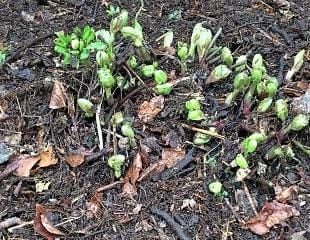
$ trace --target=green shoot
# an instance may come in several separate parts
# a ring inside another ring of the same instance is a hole
[[[179,60],[181,68],[181,73],[184,74],[187,70],[187,66],[186,62],[188,58],[188,48],[187,43],[181,42],[179,41],[177,44],[177,53]]]
[[[249,168],[248,167],[248,163],[245,157],[240,153],[241,154],[238,154],[234,160],[234,163],[239,167],[243,169]]]
[[[225,103],[226,105],[230,105],[238,95],[244,91],[248,86],[250,82],[250,78],[249,77],[245,71],[238,73],[235,77],[233,82],[234,88],[233,92],[229,93],[226,98]]]
[[[187,111],[199,110],[201,109],[201,105],[198,99],[192,99],[187,101],[186,100],[185,107]]]
[[[275,102],[275,112],[277,116],[281,121],[285,121],[287,119],[288,115],[288,105],[286,101],[282,99],[280,99]]]
[[[92,103],[88,100],[83,98],[79,98],[77,102],[78,104],[78,105],[84,113],[85,117],[93,117],[95,113],[94,107]]]
[[[121,173],[122,167],[125,161],[125,156],[123,155],[117,154],[119,155],[114,155],[109,158],[108,161],[108,165],[114,172],[114,174],[116,178],[120,178],[121,177]]]
[[[211,73],[207,80],[207,83],[211,83],[216,82],[222,80],[226,78],[230,75],[232,71],[225,65],[219,65],[214,68],[214,69]]]
[[[221,58],[224,64],[230,67],[233,63],[233,57],[231,52],[229,48],[225,47],[223,47],[221,51]]]
[[[266,112],[270,107],[273,101],[272,97],[268,97],[264,99],[259,103],[259,104],[257,108],[257,111],[261,113]]]
[[[280,136],[284,136],[285,135],[291,131],[299,131],[308,126],[309,122],[309,116],[304,114],[298,114],[298,115],[294,117],[291,123],[286,127],[281,130],[280,135]]]
[[[300,51],[299,51],[295,57],[294,58],[294,62],[293,66],[287,73],[285,79],[287,81],[291,81],[293,77],[301,68],[304,62],[305,49],[304,51],[304,49]]]
[[[153,90],[156,94],[165,95],[169,95],[173,88],[173,84],[169,83],[165,83],[163,84],[159,84],[154,87]]]
[[[157,85],[158,84],[163,84],[167,82],[168,77],[166,72],[162,70],[155,70],[154,73],[154,79]]]
[[[118,7],[119,6],[115,7],[112,5],[110,3],[106,11],[108,16],[112,18],[116,15],[120,13],[120,8]]]
[[[119,126],[123,121],[124,120],[122,112],[117,112],[111,117],[111,121],[112,125],[117,126]]]

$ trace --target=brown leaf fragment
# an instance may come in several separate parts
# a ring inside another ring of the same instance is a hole
[[[36,211],[34,221],[34,230],[38,233],[44,237],[48,240],[53,240],[58,237],[65,234],[60,231],[56,228],[55,228],[53,224],[48,220],[47,215],[49,211],[42,205],[38,204],[36,204]]]
[[[54,87],[53,88],[51,97],[49,105],[49,108],[54,109],[58,109],[66,107],[66,100],[67,98],[65,90],[61,82],[56,80],[54,83]]]
[[[284,203],[290,200],[292,200],[294,193],[296,193],[298,191],[298,187],[294,185],[287,188],[283,189],[280,187],[279,186],[275,188],[276,196],[276,200],[279,202]]]
[[[250,228],[253,232],[259,235],[261,235],[265,234],[269,232],[271,227],[278,224],[282,223],[289,218],[293,216],[299,216],[299,212],[292,206],[286,204],[280,203],[274,200],[273,202],[266,202],[260,213],[256,216],[252,218],[247,222],[246,223],[246,227]]]
[[[72,167],[76,167],[82,164],[85,160],[85,155],[83,154],[74,154],[67,156],[65,159],[66,162]]]
[[[161,112],[164,107],[164,97],[162,96],[155,96],[157,97],[153,97],[148,103],[148,101],[144,101],[140,106],[138,112],[138,116],[144,123],[150,122],[156,117],[159,112]]]
[[[33,157],[29,155],[20,155],[17,160],[18,167],[15,173],[15,175],[23,177],[26,177],[30,176],[30,171],[33,167],[40,159],[40,157],[39,156]]]
[[[98,214],[102,207],[102,203],[103,193],[98,192],[94,192],[96,193],[91,197],[90,201],[86,203],[86,207],[88,211],[87,216],[90,220],[91,219],[95,217],[99,217]]]
[[[41,152],[40,151],[39,157],[40,155],[39,167],[47,167],[53,165],[55,165],[58,161],[58,160],[55,156],[54,152],[53,151],[53,147],[51,146],[50,145],[47,149]]]
[[[125,176],[125,183],[123,186],[122,194],[131,198],[137,193],[136,183],[140,175],[140,173],[142,169],[142,160],[140,152],[138,152],[135,157],[135,158],[132,163],[132,164],[127,172]]]

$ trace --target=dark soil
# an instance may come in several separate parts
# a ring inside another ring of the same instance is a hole
[[[103,192],[100,210],[95,217],[89,219],[86,204],[98,188],[116,181],[106,163],[99,157],[73,169],[65,163],[63,154],[82,149],[89,150],[97,146],[96,126],[94,122],[84,118],[77,108],[72,119],[66,110],[52,110],[48,107],[53,85],[51,79],[63,82],[69,95],[73,98],[93,96],[94,101],[99,98],[99,91],[94,86],[95,71],[56,68],[53,58],[53,33],[62,30],[69,32],[76,26],[90,25],[97,29],[108,27],[109,21],[101,1],[84,1],[72,0],[68,1],[0,0],[0,42],[11,46],[8,62],[0,71],[0,105],[9,118],[0,122],[0,142],[4,141],[5,136],[21,133],[21,141],[11,147],[18,153],[28,153],[37,152],[40,135],[44,144],[52,144],[60,161],[57,165],[36,170],[27,178],[10,176],[0,182],[0,222],[12,217],[18,217],[25,221],[33,221],[35,214],[35,204],[40,203],[53,211],[53,224],[67,234],[67,239],[178,239],[176,233],[161,219],[150,212],[150,207],[156,207],[184,219],[186,232],[194,239],[289,239],[293,233],[306,231],[305,238],[310,238],[309,174],[309,158],[296,148],[296,160],[275,160],[267,163],[263,158],[265,152],[278,141],[273,137],[257,151],[250,161],[252,172],[244,184],[234,182],[234,171],[227,165],[238,152],[238,141],[248,135],[251,129],[258,129],[259,122],[269,121],[269,130],[279,129],[270,114],[255,115],[247,119],[240,113],[240,98],[237,104],[227,109],[222,108],[221,101],[232,88],[231,81],[202,87],[205,98],[204,111],[210,115],[216,113],[225,126],[220,133],[226,137],[226,141],[212,140],[205,151],[196,149],[193,160],[183,173],[168,179],[147,179],[138,184],[138,194],[131,200],[121,196],[121,184]],[[309,49],[310,35],[309,0],[291,1],[291,12],[295,15],[290,19],[274,1],[223,1],[174,1],[147,0],[139,19],[144,29],[149,49],[158,49],[156,39],[168,30],[173,30],[177,39],[189,40],[194,24],[204,21],[214,34],[222,26],[223,32],[218,40],[218,44],[228,46],[236,55],[262,53],[269,73],[283,80],[283,70],[279,60],[284,57],[285,71],[292,65],[292,56],[301,48]],[[133,119],[140,143],[156,137],[159,144],[159,152],[151,152],[151,161],[159,160],[162,147],[173,147],[178,142],[187,152],[193,147],[185,142],[191,141],[194,133],[181,127],[186,118],[181,112],[184,102],[197,90],[201,89],[200,82],[204,74],[197,70],[198,64],[193,64],[190,71],[196,76],[191,84],[180,86],[167,97],[164,109],[154,122],[144,125],[137,117],[138,105],[152,97],[149,91],[143,89],[117,108]],[[275,198],[274,186],[288,187],[295,184],[300,188],[293,202],[302,215],[290,219],[283,224],[272,228],[270,233],[261,237],[242,227],[242,223],[254,215],[248,201],[238,197],[238,192],[248,190],[259,212],[265,202]],[[32,224],[9,232],[0,229],[0,236],[4,239],[43,239],[34,230]],[[215,177],[219,179],[228,193],[226,200],[212,196],[208,190],[208,185]],[[133,18],[140,6],[140,1],[111,1],[116,5],[128,10]],[[291,134],[285,144],[294,137],[307,146],[310,142],[310,127],[297,134]],[[179,65],[172,60],[158,55],[158,59],[167,70],[176,70],[179,77]],[[303,68],[293,81],[310,80],[310,63],[306,60]],[[35,183],[39,180],[50,183],[49,190],[36,194]],[[283,84],[279,96],[290,97],[301,95],[303,91],[283,91],[289,87]],[[192,208],[181,208],[184,199],[194,199],[197,205]],[[130,150],[124,171],[125,173],[138,150]],[[172,21],[167,18],[174,11],[181,11],[181,19]],[[215,166],[203,164],[204,157],[217,159]],[[261,163],[266,164],[266,173],[258,175],[258,169]],[[137,214],[132,213],[137,204],[142,204],[142,210]],[[105,104],[103,115],[107,116],[112,108]],[[13,192],[22,180],[18,197]],[[121,46],[125,58],[128,54],[125,46]],[[1,164],[0,173],[7,165]],[[206,72],[212,69],[212,64]],[[97,147],[94,152],[100,152]]]

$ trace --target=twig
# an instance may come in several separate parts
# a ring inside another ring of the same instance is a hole
[[[258,213],[255,207],[255,205],[250,193],[246,184],[244,181],[242,181],[245,193],[246,193],[248,199],[253,211],[255,214],[256,215],[258,215]]]
[[[103,96],[101,100],[101,101],[97,108],[96,115],[96,122],[98,135],[99,145],[98,144],[100,151],[102,151],[104,147],[103,140],[101,125],[100,116],[101,108],[103,100]]]
[[[116,133],[116,125],[114,124],[112,125],[113,133],[113,152],[115,156],[117,153],[117,141],[115,133]]]
[[[100,192],[108,190],[113,188],[120,184],[124,183],[124,181],[122,180],[118,181],[117,181],[110,184],[104,186],[97,189],[96,192]]]
[[[10,218],[9,218],[1,222],[0,223],[0,229],[6,229],[17,224],[20,224],[24,222],[19,218],[17,217],[12,217]]]
[[[198,128],[187,125],[188,124],[181,123],[181,126],[191,130],[194,131],[206,134],[213,137],[218,138],[222,140],[226,139],[225,138],[224,136],[218,134],[211,131],[210,131],[203,129]]]
[[[176,233],[179,238],[179,239],[184,240],[191,240],[192,238],[186,233],[184,231],[180,225],[176,222],[173,219],[167,212],[159,209],[155,207],[151,207],[150,209],[151,213],[156,215],[162,218]]]
[[[207,47],[202,58],[201,59],[200,63],[199,64],[200,69],[203,65],[207,56],[209,51],[215,43],[217,39],[221,33],[222,31],[222,27],[220,27],[216,34],[214,36],[210,43]]]
[[[20,224],[16,226],[14,226],[8,229],[8,232],[12,233],[15,229],[21,228],[28,225],[33,225],[34,223],[33,219],[32,221],[27,222],[23,222]]]

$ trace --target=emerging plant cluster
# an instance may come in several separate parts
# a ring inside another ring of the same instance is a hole
[[[75,27],[72,33],[56,32],[54,51],[60,55],[62,65],[69,65],[78,68],[82,65],[89,66],[97,65],[97,80],[102,89],[102,94],[108,102],[113,98],[113,93],[116,88],[123,90],[136,86],[140,82],[129,81],[117,71],[116,61],[118,57],[117,54],[115,40],[120,38],[129,40],[135,50],[135,54],[126,59],[126,67],[138,73],[140,77],[154,80],[155,86],[153,90],[155,94],[166,95],[170,94],[174,85],[168,81],[168,73],[159,66],[157,61],[152,59],[151,55],[145,46],[143,29],[137,20],[138,13],[133,21],[128,21],[128,11],[110,6],[107,12],[111,19],[109,29],[102,29],[95,31],[91,26],[86,26],[82,29]],[[253,109],[254,103],[259,99],[256,111],[261,114],[273,108],[276,117],[284,123],[279,135],[283,137],[290,131],[299,131],[309,124],[309,116],[302,114],[295,116],[290,124],[286,124],[289,114],[287,101],[283,99],[276,99],[279,86],[278,79],[268,74],[261,54],[255,54],[250,64],[248,64],[248,56],[244,55],[235,58],[229,48],[214,45],[218,35],[213,35],[210,29],[205,28],[202,23],[198,23],[194,27],[191,37],[190,43],[178,41],[176,45],[176,56],[180,65],[182,75],[188,71],[188,63],[194,61],[196,53],[200,64],[213,57],[221,63],[214,68],[207,79],[207,83],[213,83],[233,76],[233,90],[226,97],[225,103],[228,107],[233,104],[239,96],[245,95],[242,102],[244,115],[249,115]],[[242,180],[249,172],[248,156],[256,151],[258,145],[265,141],[268,137],[265,132],[256,132],[242,140],[241,151],[230,165],[237,168],[237,180]],[[111,123],[115,131],[118,128],[130,147],[136,147],[134,130],[131,121],[126,120],[120,112],[116,112],[112,118]],[[207,118],[198,99],[192,99],[185,102],[185,112],[189,121],[205,121]],[[113,170],[116,178],[121,177],[122,169],[125,160],[125,156],[115,152],[108,160],[108,164]],[[290,146],[278,146],[271,149],[266,155],[266,159],[271,159],[278,156],[295,157]],[[293,66],[286,76],[286,80],[291,80],[294,74],[302,68],[305,51],[301,50],[295,57]],[[81,97],[77,102],[86,117],[92,118],[96,114],[93,103]],[[196,133],[192,144],[199,145],[207,144],[212,136],[202,133]],[[170,49],[173,42],[173,32],[169,31],[162,36],[164,49]],[[217,180],[209,185],[210,191],[216,195],[224,193],[221,183]],[[216,134],[216,128],[212,127],[208,130]]]

